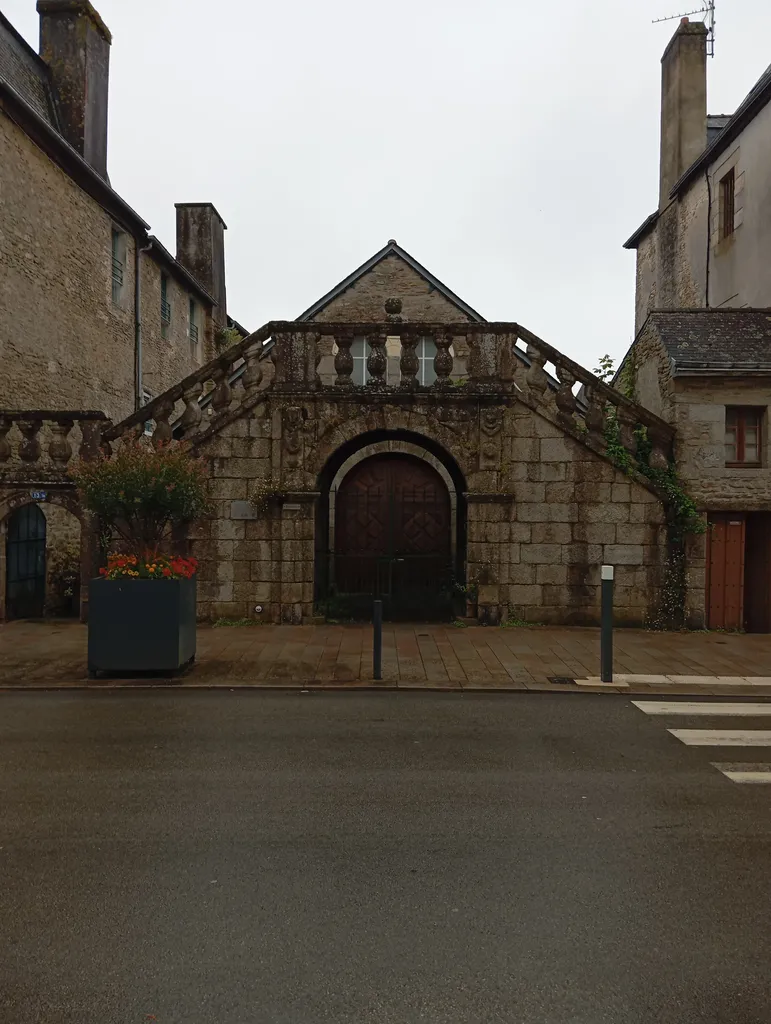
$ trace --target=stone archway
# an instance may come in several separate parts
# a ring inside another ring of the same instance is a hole
[[[419,620],[452,618],[453,611],[453,585],[458,573],[459,556],[466,546],[459,542],[459,512],[463,498],[462,490],[442,460],[415,441],[392,438],[367,442],[347,456],[342,452],[327,487],[321,480],[321,518],[317,549],[317,599],[335,617],[370,618],[375,594],[383,600],[386,618]]]
[[[8,619],[7,598],[8,577],[7,548],[8,531],[11,515],[29,505],[36,505],[46,517],[46,529],[49,540],[68,519],[73,519],[69,531],[78,564],[79,600],[78,616],[82,622],[87,620],[89,582],[95,570],[95,542],[91,519],[83,510],[74,492],[58,491],[37,492],[29,490],[15,490],[5,494],[0,501],[0,622]]]

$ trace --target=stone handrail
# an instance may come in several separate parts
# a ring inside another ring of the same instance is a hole
[[[184,409],[181,415],[181,426],[189,431],[200,424],[202,415],[199,399],[204,392],[204,385],[212,381],[212,404],[217,411],[229,405],[232,397],[230,379],[237,370],[245,366],[245,371],[240,378],[243,388],[254,390],[262,381],[263,371],[259,363],[264,342],[271,338],[275,324],[269,323],[227,349],[159,396],[106,431],[105,440],[109,442],[132,432],[143,433],[146,422],[155,421],[154,440],[171,441],[174,409],[177,402],[184,401]]]
[[[213,416],[227,413],[259,390],[265,376],[260,361],[268,353],[274,368],[271,389],[281,392],[338,394],[405,394],[420,392],[422,396],[510,395],[552,412],[561,426],[578,437],[588,437],[604,449],[607,407],[615,408],[621,442],[632,455],[636,448],[635,427],[645,426],[652,446],[650,464],[661,469],[669,464],[675,430],[670,424],[629,399],[528,330],[515,323],[461,323],[405,322],[397,318],[382,322],[334,323],[272,321],[211,361],[139,411],[106,432],[105,441],[144,431],[147,421],[154,421],[153,442],[166,443],[179,434],[190,438],[209,426],[199,402],[208,383]],[[421,339],[432,339],[436,349],[434,360],[435,381],[429,386],[419,386],[417,346]],[[354,385],[352,345],[358,338],[367,340],[367,384]],[[323,384],[318,372],[322,338],[334,340],[334,379]],[[386,341],[393,338],[400,339],[399,383],[388,384]],[[465,343],[468,355],[461,366],[452,350],[459,340]],[[575,392],[577,383],[584,386],[580,402]],[[555,377],[544,371],[546,363],[554,366]]]
[[[66,467],[74,457],[86,460],[96,458],[104,449],[103,435],[110,422],[103,412],[78,410],[42,410],[16,411],[0,410],[0,479],[7,480],[34,478],[58,478],[66,476]]]

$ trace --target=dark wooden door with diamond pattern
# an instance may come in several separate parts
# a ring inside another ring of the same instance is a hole
[[[447,487],[432,466],[417,458],[395,454],[377,456],[364,460],[345,477],[335,503],[334,589],[355,617],[370,617],[374,597],[383,599],[385,616],[395,619],[441,619],[450,617],[452,602],[451,577],[451,505]]]

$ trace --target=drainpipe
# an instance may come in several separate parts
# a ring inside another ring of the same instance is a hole
[[[708,199],[707,224],[707,242],[706,263],[705,286],[705,307],[710,309],[709,284],[710,280],[711,218],[712,196],[709,168],[706,169],[705,175]]]
[[[142,364],[141,298],[141,255],[149,251],[152,247],[152,240],[144,247],[140,249],[140,239],[136,238],[135,243],[135,278],[134,301],[135,332],[134,369],[135,411],[139,410],[143,403]]]

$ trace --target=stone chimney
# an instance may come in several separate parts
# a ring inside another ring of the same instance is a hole
[[[50,68],[53,84],[58,95],[64,137],[104,179],[108,181],[107,164],[108,89],[111,34],[88,0],[37,0],[37,10],[40,16],[40,55]]]
[[[227,327],[227,317],[224,244],[224,231],[228,228],[212,203],[176,203],[176,258],[196,279],[207,292],[216,300],[217,306],[213,312],[213,317],[218,326]]]
[[[660,197],[659,208],[663,209],[669,202],[669,193],[677,180],[705,149],[707,139],[706,56],[708,31],[706,25],[683,18],[662,58],[661,134],[660,153]]]

